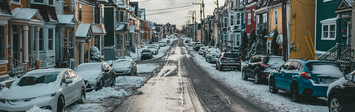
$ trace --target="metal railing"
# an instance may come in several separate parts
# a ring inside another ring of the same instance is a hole
[[[21,62],[10,56],[8,56],[9,65],[8,70],[8,74],[12,77],[16,76],[19,77],[23,75],[27,72],[27,64]]]
[[[351,49],[351,45],[344,45],[338,44],[332,48],[318,58],[319,60],[323,60],[337,62],[341,64],[341,68],[344,70],[349,70],[350,65]]]

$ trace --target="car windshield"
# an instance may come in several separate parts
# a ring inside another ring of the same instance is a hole
[[[75,71],[78,72],[90,70],[101,70],[102,63],[101,65],[101,63],[99,64],[89,64],[83,65],[83,64],[78,67]]]
[[[228,58],[238,58],[240,57],[236,54],[224,54],[223,57]]]
[[[130,65],[131,63],[131,61],[129,60],[116,60],[113,66],[115,67],[125,65]]]
[[[314,74],[318,74],[327,76],[338,77],[342,77],[343,75],[343,71],[338,64],[332,63],[327,63],[317,62],[315,63],[309,63],[306,65],[309,71],[313,72]]]
[[[57,77],[59,74],[59,72],[46,72],[48,73],[43,73],[29,74],[29,76],[25,76],[21,78],[19,82],[16,84],[19,86],[27,86],[39,84],[46,84],[56,81]]]

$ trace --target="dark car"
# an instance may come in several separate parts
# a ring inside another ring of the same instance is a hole
[[[149,49],[143,49],[141,53],[141,59],[152,59],[153,57],[153,52]]]
[[[302,96],[321,97],[326,97],[326,95],[329,85],[333,82],[343,77],[344,71],[340,68],[340,64],[334,62],[314,60],[309,60],[291,59],[283,64],[280,68],[276,68],[275,71],[270,73],[269,80],[269,91],[272,93],[277,93],[279,89],[291,93],[291,99],[293,102],[297,102],[301,100]]]
[[[252,57],[247,64],[243,66],[242,75],[242,79],[246,80],[249,78],[254,78],[254,83],[266,82],[267,80],[268,75],[276,68],[281,66],[281,65],[285,63],[282,56],[274,56],[260,55],[256,55]]]
[[[235,53],[226,52],[222,52],[219,57],[218,59],[217,57],[216,66],[216,70],[217,68],[220,72],[221,71],[227,68],[228,69],[236,70],[234,69],[236,69],[240,71],[241,69],[241,63],[239,55]]]
[[[347,112],[354,111],[355,109],[355,71],[352,72],[352,73],[345,75],[344,76],[344,77],[330,84],[327,92],[329,112]]]
[[[113,68],[107,63],[103,62],[104,63],[84,63],[79,65],[75,71],[77,74],[84,78],[85,84],[86,86],[86,90],[90,91],[91,90],[97,90],[107,86],[113,85],[115,82],[116,76]]]

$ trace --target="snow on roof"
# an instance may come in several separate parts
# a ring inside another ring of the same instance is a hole
[[[345,0],[345,3],[346,1],[348,5],[351,6],[353,6],[351,4],[352,0]]]
[[[319,21],[322,23],[335,22],[336,22],[337,18],[338,17],[333,17],[335,18],[330,18]]]
[[[22,8],[16,8],[12,10],[13,17],[11,18],[16,19],[31,20],[33,17],[34,16],[37,14],[39,14],[38,11],[38,9]],[[42,19],[41,16],[40,19]],[[36,17],[38,18],[37,15]]]
[[[106,34],[106,32],[105,27],[104,27],[101,25],[93,25],[93,28],[92,29],[94,34]]]
[[[74,17],[74,15],[57,15],[57,16],[59,23],[66,24],[74,24],[77,22],[73,21],[72,21]]]
[[[116,24],[116,31],[124,30],[125,26],[125,23],[120,22]]]
[[[124,2],[121,0],[116,0],[116,5],[120,8],[126,8],[127,7],[125,3],[124,5]]]
[[[91,30],[90,25],[89,23],[81,23],[77,29],[76,33],[76,37],[87,37],[88,33],[90,33],[89,30]]]

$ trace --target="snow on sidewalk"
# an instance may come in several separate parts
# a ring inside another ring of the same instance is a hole
[[[156,64],[137,64],[137,73],[147,73],[152,72],[158,67],[160,66]]]
[[[277,94],[270,93],[268,89],[268,85],[264,84],[255,84],[251,81],[245,81],[241,79],[241,72],[237,71],[219,71],[215,69],[215,64],[211,64],[206,62],[204,57],[193,51],[191,52],[194,57],[196,63],[198,64],[208,72],[210,76],[225,85],[238,94],[240,94],[253,103],[262,108],[266,111],[280,111],[301,112],[305,111],[310,112],[323,112],[328,111],[328,107],[322,103],[317,105],[317,101],[324,102],[324,98],[317,98],[316,101],[310,103],[308,102],[296,103],[291,101],[290,98],[289,93],[284,93],[286,92],[281,91]]]

